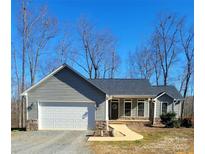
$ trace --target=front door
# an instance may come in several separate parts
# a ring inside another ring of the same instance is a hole
[[[118,102],[111,102],[111,119],[118,119]]]

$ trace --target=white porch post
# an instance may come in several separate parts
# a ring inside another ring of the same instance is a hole
[[[156,111],[156,102],[152,102],[154,103],[154,111],[153,122],[153,126],[155,123]]]
[[[148,104],[148,116],[150,119],[150,99],[151,101],[150,97],[147,102]]]
[[[106,105],[105,103],[106,107],[106,110],[105,115],[106,113],[105,117],[106,121],[106,130],[108,130],[108,123],[109,119],[108,110],[109,103],[107,102],[110,100],[106,99]]]

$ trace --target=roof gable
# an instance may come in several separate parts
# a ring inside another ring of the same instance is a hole
[[[156,96],[159,97],[161,95],[167,94],[169,96],[175,99],[183,99],[183,98],[182,96],[176,88],[175,86],[171,85],[167,86],[152,86],[153,91]]]
[[[47,75],[42,79],[32,86],[23,92],[21,95],[24,95],[28,92],[36,87],[37,87],[42,83],[48,79],[52,76],[53,76],[65,68],[66,68],[74,73],[87,82],[87,83],[96,88],[102,92],[104,93],[104,91],[103,91],[94,85],[92,83],[88,82],[88,80],[82,75],[66,64],[64,64],[60,66]]]

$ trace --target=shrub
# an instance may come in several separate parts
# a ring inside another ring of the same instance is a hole
[[[189,128],[193,126],[192,123],[191,118],[185,118],[181,120],[181,126],[184,127]]]
[[[180,128],[181,124],[181,121],[179,120],[174,120],[173,122],[173,126],[176,128]]]
[[[174,112],[170,112],[160,115],[161,121],[163,125],[164,123],[165,127],[170,128],[172,128],[176,126],[177,124],[178,126],[178,122],[175,121],[177,121],[176,118],[176,113]]]

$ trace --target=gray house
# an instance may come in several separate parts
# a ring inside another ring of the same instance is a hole
[[[58,68],[34,85],[26,90],[21,94],[24,98],[26,102],[26,120],[28,129],[47,130],[82,130],[93,129],[101,127],[108,128],[108,124],[114,122],[152,122],[154,123],[158,121],[160,114],[172,111],[176,112],[178,118],[180,116],[181,108],[181,103],[183,98],[174,86],[152,86],[147,79],[87,79],[66,64],[59,67]]]

